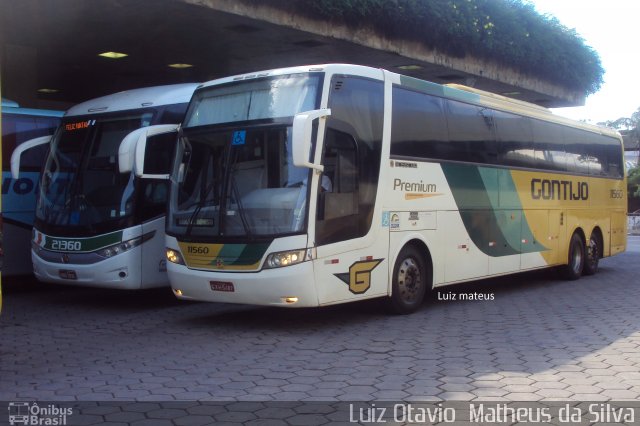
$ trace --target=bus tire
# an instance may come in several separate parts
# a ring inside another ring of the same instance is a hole
[[[586,254],[583,272],[584,275],[594,275],[598,271],[599,261],[602,254],[602,245],[600,237],[595,229],[591,234],[589,241],[589,243],[586,248]]]
[[[426,265],[424,258],[417,248],[408,244],[400,252],[395,262],[392,279],[392,293],[389,303],[392,312],[399,314],[407,314],[412,313],[419,309],[423,302],[427,287],[431,274]]]
[[[564,279],[571,280],[576,280],[581,277],[584,268],[585,260],[585,245],[581,236],[576,231],[572,236],[570,241],[568,255],[568,264],[562,267],[561,272]]]

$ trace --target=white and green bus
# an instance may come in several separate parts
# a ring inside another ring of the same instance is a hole
[[[166,270],[164,235],[166,204],[169,183],[165,180],[139,180],[133,172],[133,141],[124,138],[132,131],[154,125],[163,130],[175,129],[184,117],[187,106],[197,84],[188,83],[130,90],[94,99],[77,105],[68,110],[53,137],[35,139],[22,145],[12,156],[12,174],[18,176],[22,152],[33,147],[50,143],[49,153],[45,161],[39,185],[31,252],[34,273],[37,279],[44,282],[125,289],[139,289],[169,285]],[[171,166],[175,136],[171,136],[163,150],[149,154],[148,160],[166,171]]]
[[[538,106],[462,87],[444,86],[369,67],[337,64],[280,69],[214,80],[197,88],[181,126],[172,176],[167,221],[168,274],[175,294],[181,299],[296,307],[322,306],[384,296],[398,313],[412,312],[421,305],[426,291],[435,287],[540,268],[560,267],[571,280],[597,271],[599,259],[626,250],[626,202],[621,139],[617,133],[560,118]],[[142,155],[149,140],[140,137],[138,154]]]

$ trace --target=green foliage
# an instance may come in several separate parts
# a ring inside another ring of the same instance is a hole
[[[640,166],[636,166],[636,167],[628,171],[627,183],[628,197],[640,198]]]
[[[640,149],[640,107],[629,117],[622,117],[615,120],[610,120],[597,124],[612,128],[619,131],[623,137],[624,143],[626,149]]]
[[[610,120],[600,123],[606,126],[618,130],[629,130],[640,129],[640,107],[629,117],[622,117],[615,120]]]
[[[456,57],[473,56],[508,64],[512,67],[521,71],[586,94],[595,93],[602,85],[604,72],[598,55],[575,31],[564,26],[555,17],[539,15],[532,5],[521,0],[242,0],[248,3],[268,3],[276,7],[296,12],[311,17],[347,24],[352,27],[371,27],[391,38],[416,40],[429,47]]]

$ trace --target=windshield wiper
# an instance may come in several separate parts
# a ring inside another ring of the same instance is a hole
[[[201,210],[205,205],[209,194],[215,186],[215,180],[206,187],[201,196],[201,198],[193,212],[190,216],[188,222],[187,228],[185,232],[186,237],[190,236],[194,225],[194,221]]]
[[[230,177],[231,181],[230,181],[232,189],[236,197],[236,200],[241,221],[246,234],[249,239],[252,240],[253,236],[249,225],[246,217],[246,213],[243,207],[239,191],[237,187],[234,175],[231,173]]]

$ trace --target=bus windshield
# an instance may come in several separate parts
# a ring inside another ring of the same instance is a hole
[[[127,112],[126,115],[95,118],[89,117],[71,117],[65,119],[54,137],[49,155],[45,164],[36,211],[36,219],[52,226],[69,226],[90,231],[97,225],[104,232],[122,227],[131,218],[133,211],[134,177],[132,173],[120,174],[118,168],[118,148],[123,138],[130,132],[138,128],[150,125],[154,112]]]
[[[196,93],[186,118],[174,165],[167,232],[173,235],[189,239],[225,237],[264,238],[304,232],[306,228],[309,169],[294,167],[292,159],[292,118],[298,112],[316,109],[319,102],[319,75],[295,74],[266,79],[246,81],[208,88]]]

